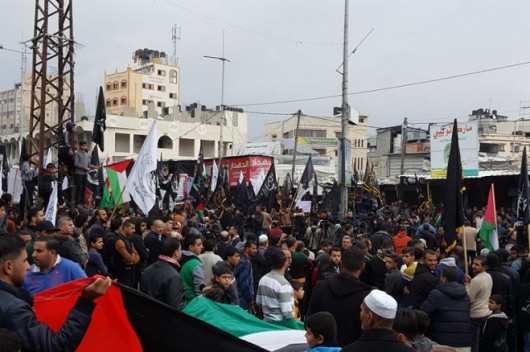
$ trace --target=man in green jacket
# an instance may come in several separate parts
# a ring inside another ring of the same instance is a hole
[[[189,302],[194,298],[202,294],[202,290],[205,286],[204,277],[204,267],[201,261],[197,256],[201,254],[203,247],[202,239],[200,235],[191,233],[184,238],[184,248],[180,262],[181,268],[180,274],[185,287],[186,293],[185,292],[186,301]]]

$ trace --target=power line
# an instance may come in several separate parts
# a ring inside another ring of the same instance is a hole
[[[490,72],[502,70],[530,64],[530,61],[523,62],[481,70],[448,76],[437,78],[414,82],[366,90],[348,93],[348,95],[356,95],[372,93],[383,91],[420,85],[448,80],[470,76]],[[337,94],[335,95],[329,95],[316,97],[297,99],[267,102],[240,104],[230,104],[233,105],[242,107],[247,106],[254,106],[271,105],[289,103],[312,101],[328,99],[340,97],[343,95]]]
[[[189,12],[194,14],[208,19],[212,21],[216,22],[244,31],[270,38],[293,43],[300,45],[306,44],[313,45],[332,46],[337,45],[341,45],[341,43],[310,41],[306,41],[293,39],[263,32],[248,28],[228,22],[219,19],[199,12],[185,7],[174,3],[168,0],[164,0],[167,4]]]

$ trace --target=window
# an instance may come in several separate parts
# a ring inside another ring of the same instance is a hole
[[[157,107],[165,107],[165,102],[162,102],[158,101],[157,103]]]
[[[298,136],[301,137],[326,137],[326,130],[315,130],[299,129],[298,132]]]
[[[169,93],[169,98],[171,99],[175,99],[176,101],[177,97],[177,93]]]
[[[149,103],[153,103],[153,100],[144,99],[143,101],[142,99],[142,105],[148,105]]]
[[[142,86],[144,89],[153,90],[154,90],[154,85],[152,84],[143,83]]]
[[[170,75],[169,82],[172,83],[176,84],[177,82],[177,71],[175,70],[170,70]]]
[[[121,81],[121,87],[122,89],[127,87],[127,79],[126,81],[125,79]]]
[[[335,132],[335,138],[339,138],[338,139],[342,138],[342,132]]]
[[[107,83],[106,84],[106,90],[109,91],[112,89],[112,86],[110,82],[109,82]]]
[[[106,106],[109,107],[111,106],[111,99],[106,99]]]
[[[113,99],[113,106],[117,106],[118,104],[118,98],[116,97],[114,98]]]
[[[158,70],[158,75],[161,76],[166,76],[166,71],[164,70]]]
[[[163,136],[161,136],[158,141],[158,148],[165,149],[172,149],[173,147],[173,142],[170,137],[169,137],[165,135]]]
[[[122,96],[120,100],[120,104],[122,105],[126,105],[127,103],[127,98],[124,96]]]
[[[167,91],[166,90],[166,87],[164,86],[157,86],[157,90],[163,92]]]
[[[130,151],[130,136],[131,135],[127,134],[116,133],[115,136],[115,150],[116,152],[129,153]]]
[[[119,89],[119,85],[118,81],[114,81],[113,84],[113,89]]]

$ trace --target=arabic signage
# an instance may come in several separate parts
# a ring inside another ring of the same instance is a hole
[[[246,180],[251,180],[252,184],[257,179],[262,168],[265,175],[266,175],[273,163],[273,157],[263,156],[243,156],[241,157],[225,157],[222,161],[223,167],[227,166],[228,168],[230,187],[236,187],[242,170]],[[213,161],[208,159],[205,163],[208,174],[210,174]]]
[[[431,125],[430,130],[431,158],[431,176],[437,178],[445,178],[447,173],[447,164],[451,145],[451,141],[453,126],[452,122],[447,124],[435,124]],[[478,136],[478,126],[477,121],[470,121],[466,122],[458,122],[458,133],[460,152],[463,172],[465,176],[478,176],[478,153],[479,149]]]
[[[314,145],[332,147],[337,147],[338,145],[338,140],[337,138],[315,137],[298,137],[298,142],[302,145]]]

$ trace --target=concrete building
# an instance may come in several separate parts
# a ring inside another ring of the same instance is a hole
[[[298,131],[298,144],[306,146],[317,152],[319,156],[330,158],[330,166],[336,170],[338,163],[338,159],[339,139],[342,135],[341,128],[341,120],[340,116],[326,117],[318,117],[301,115]],[[348,138],[351,142],[351,160],[346,162],[347,168],[351,173],[354,167],[359,170],[365,166],[367,157],[368,147],[367,115],[361,114],[359,117],[359,124],[349,127],[349,134]],[[293,116],[285,120],[270,123],[266,124],[265,131],[267,141],[274,141],[278,139],[290,140],[294,140],[297,123],[297,115]],[[292,154],[292,149],[285,150],[284,154]]]
[[[27,136],[30,127],[31,103],[31,82],[32,72],[28,71],[23,74],[23,79],[21,83],[16,83],[12,89],[0,91],[0,143],[7,145],[8,158],[11,160],[19,157],[19,148],[18,144],[21,136],[23,137]],[[56,103],[46,105],[45,119],[49,125],[56,125],[58,117],[58,107]],[[65,87],[63,98],[64,102],[68,100],[70,96],[70,91]],[[48,76],[51,80],[54,76],[53,72]],[[47,89],[53,90],[53,86]],[[51,135],[46,138],[52,139]],[[51,95],[55,94],[52,90]]]
[[[478,120],[478,126],[479,141],[480,145],[479,154],[482,158],[503,158],[507,160],[519,160],[524,147],[530,147],[530,120],[523,117],[516,120],[508,120],[508,117],[497,114],[497,110],[479,109],[473,111],[469,116],[469,120]]]
[[[158,141],[158,152],[164,160],[170,159],[177,160],[190,160],[197,159],[201,144],[205,158],[211,158],[219,156],[218,150],[220,131],[220,111],[211,110],[194,103],[189,109],[182,112],[176,112],[163,118],[157,119]],[[155,119],[112,115],[107,115],[105,137],[105,150],[99,157],[111,156],[116,160],[136,157]],[[239,111],[227,111],[225,113],[226,120],[223,131],[224,156],[232,156],[232,144],[246,143],[248,138],[247,131],[248,126],[246,113]],[[76,134],[76,140],[82,140],[91,141],[94,120],[77,121],[75,130]]]
[[[166,53],[148,49],[139,49],[133,53],[133,67],[128,67],[126,71],[105,74],[104,85],[107,113],[122,116],[128,116],[141,117],[145,114],[153,118],[170,113],[179,106],[180,76],[180,71],[178,67],[167,64]]]

